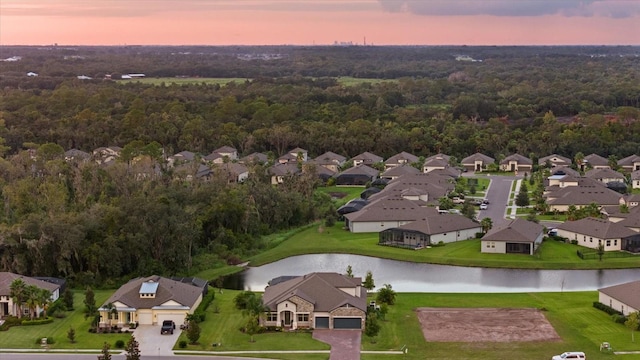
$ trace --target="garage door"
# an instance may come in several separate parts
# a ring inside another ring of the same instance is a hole
[[[157,322],[160,326],[164,320],[173,320],[175,323],[177,328],[185,322],[185,314],[186,313],[183,312],[179,313],[158,313],[157,316]]]
[[[329,327],[329,317],[315,317],[315,328],[318,329],[328,329]]]
[[[138,321],[140,325],[152,325],[152,313],[148,312],[150,313],[138,313]]]
[[[361,329],[361,318],[335,318],[333,319],[334,323],[334,329]]]

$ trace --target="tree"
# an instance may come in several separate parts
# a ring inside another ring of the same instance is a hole
[[[384,284],[384,286],[378,290],[378,293],[376,299],[378,303],[385,303],[389,305],[393,305],[395,303],[396,295],[396,294],[394,290],[392,290],[392,286],[389,284]]]
[[[370,313],[369,315],[368,313],[365,323],[365,330],[364,332],[366,336],[370,338],[372,343],[375,343],[375,338],[379,333],[381,329],[381,327],[378,321],[377,317],[375,313]]]
[[[602,241],[603,240],[599,240],[598,247],[597,245],[596,252],[599,258],[599,261],[602,261],[602,259],[605,253],[605,247]]]
[[[109,351],[110,347],[110,345],[106,342],[104,342],[101,352],[101,355],[98,355],[98,360],[111,360],[111,355]]]
[[[631,330],[632,338],[632,342],[635,342],[634,335],[635,331],[637,330],[640,323],[640,316],[639,312],[635,311],[637,312],[630,313],[627,318],[625,322],[625,326]]]
[[[46,289],[42,289],[38,288],[37,291],[38,304],[41,309],[42,309],[43,313],[43,317],[46,318],[47,316],[47,312],[50,302],[51,304],[51,299],[52,295],[50,291]]]
[[[67,311],[72,311],[74,308],[74,302],[73,293],[68,286],[63,293],[63,302]]]
[[[439,206],[438,208],[441,210],[447,210],[452,208],[455,206],[452,199],[446,196],[439,199],[438,198]]]
[[[480,223],[482,228],[483,233],[487,233],[492,227],[493,226],[492,219],[488,217],[486,217],[482,219]]]
[[[354,277],[352,269],[352,266],[350,265],[348,265],[346,271],[346,276],[353,278]]]
[[[10,297],[12,298],[17,315],[18,319],[22,317],[22,305],[27,295],[27,285],[22,279],[18,278],[13,281],[10,286]]]
[[[72,327],[70,327],[67,333],[67,337],[71,343],[75,343],[75,338],[76,334],[75,333],[75,329]]]
[[[250,291],[241,291],[234,299],[234,304],[237,310],[244,310],[248,308],[252,299],[255,299],[257,295],[254,293]]]
[[[375,287],[373,276],[371,271],[367,271],[366,278],[365,276],[365,280],[363,283],[363,287],[369,291],[373,290]]]
[[[84,301],[85,309],[84,314],[85,312],[85,318],[87,318],[95,316],[97,312],[96,302],[95,299],[95,295],[91,287],[87,287],[86,291],[85,292],[85,297]]]
[[[189,321],[188,325],[187,334],[186,334],[191,344],[197,344],[198,341],[201,333],[201,330],[197,322],[193,319]]]
[[[27,296],[25,302],[29,310],[30,319],[33,320],[35,317],[37,308],[40,303],[40,289],[33,285],[29,285],[26,289]]]
[[[250,335],[250,342],[254,342],[254,337],[252,336],[258,333],[260,327],[259,324],[259,319],[255,317],[249,317],[246,324],[245,325],[244,329],[247,334]]]
[[[525,182],[521,182],[521,185],[518,193],[515,200],[517,206],[521,207],[525,207],[529,205],[529,198],[527,186]]]
[[[125,360],[140,360],[141,356],[140,355],[139,344],[135,338],[136,337],[132,335],[130,339],[128,341],[125,348],[126,354]]]

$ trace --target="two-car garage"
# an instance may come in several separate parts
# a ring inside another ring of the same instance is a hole
[[[358,317],[333,317],[333,329],[362,329],[362,319]],[[330,329],[330,317],[321,317],[317,316],[319,317],[315,317],[315,329]]]

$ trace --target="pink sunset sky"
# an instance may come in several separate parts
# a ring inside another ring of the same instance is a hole
[[[331,44],[335,41],[362,44],[365,38],[368,44],[385,45],[640,45],[640,0],[0,0],[0,45],[46,45],[56,43],[62,45],[171,45],[290,44],[294,45]]]

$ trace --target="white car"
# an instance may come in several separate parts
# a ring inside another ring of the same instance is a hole
[[[479,208],[481,210],[486,210],[488,209],[488,205],[484,203],[480,205]]]
[[[560,355],[556,355],[552,357],[552,360],[559,360],[572,359],[585,360],[586,358],[585,353],[583,352],[564,352],[564,353]]]

